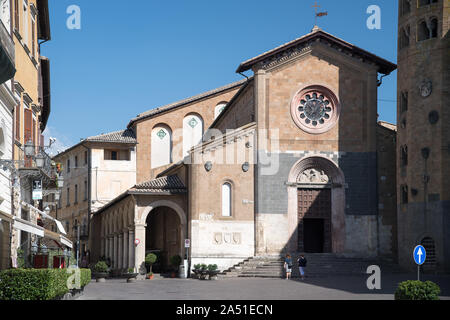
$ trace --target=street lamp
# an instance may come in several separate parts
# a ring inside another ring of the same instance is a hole
[[[25,144],[24,149],[25,154],[27,157],[31,157],[34,156],[35,152],[35,146],[34,146],[32,141],[30,140]]]
[[[35,160],[36,162],[36,166],[41,169],[45,167],[45,161],[46,159],[44,155],[40,152],[37,156],[36,154]]]

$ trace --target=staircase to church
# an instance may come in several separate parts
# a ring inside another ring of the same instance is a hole
[[[377,265],[381,268],[381,272],[389,274],[404,272],[401,268],[392,261],[377,259],[351,258],[340,256],[333,254],[305,254],[308,261],[306,270],[306,274],[308,278],[323,277],[337,275],[357,275],[366,274],[367,267],[371,265]],[[276,256],[265,256],[263,257],[254,257],[247,259],[218,275],[222,278],[244,277],[269,278],[285,278],[284,266],[284,257]],[[299,277],[298,265],[296,263],[298,255],[293,257],[294,264],[292,276],[294,278]]]

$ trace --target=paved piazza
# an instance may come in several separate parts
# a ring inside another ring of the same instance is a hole
[[[223,279],[214,281],[190,279],[159,279],[138,281],[134,283],[128,283],[123,279],[116,279],[108,280],[104,283],[91,282],[86,288],[84,294],[77,300],[320,300],[394,300],[394,293],[398,282],[410,279],[415,279],[415,275],[387,275],[382,278],[382,289],[371,291],[367,289],[366,283],[368,276],[347,276],[307,279],[303,282],[296,280],[248,278],[241,278]],[[441,286],[441,299],[450,300],[450,276],[444,276],[424,275],[421,280],[432,280]]]

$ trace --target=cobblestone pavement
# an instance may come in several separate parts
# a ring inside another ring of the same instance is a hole
[[[298,280],[247,278],[239,278],[212,280],[180,279],[158,279],[137,281],[133,283],[128,283],[123,279],[109,279],[104,283],[91,282],[85,289],[84,294],[77,300],[390,300],[394,299],[394,293],[398,283],[405,280],[415,280],[416,275],[390,275],[382,276],[381,283],[381,290],[368,290],[366,284],[369,275],[359,276],[341,276],[322,278],[313,278],[302,281]],[[436,282],[441,288],[441,298],[450,300],[450,275],[424,275],[421,280],[430,280]]]

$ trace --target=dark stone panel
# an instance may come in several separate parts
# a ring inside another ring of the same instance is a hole
[[[450,273],[450,201],[444,201],[443,204],[443,221],[444,243],[444,257],[445,271],[449,273]]]
[[[339,165],[344,173],[346,182],[348,186],[346,190],[346,202],[347,206],[346,210],[346,214],[351,215],[377,215],[377,160],[376,153],[347,153],[339,159]]]
[[[338,163],[344,174],[346,182],[348,186],[346,190],[346,203],[348,207],[345,214],[352,215],[377,215],[377,196],[376,153],[347,153],[339,159],[336,154],[328,152],[319,152]],[[256,180],[257,185],[255,188],[257,199],[256,207],[258,213],[273,213],[286,214],[288,209],[288,199],[286,183],[291,169],[296,162],[305,155],[279,154],[278,167],[278,172],[273,175],[263,175],[261,165],[257,166]],[[270,157],[277,156],[270,153]]]

